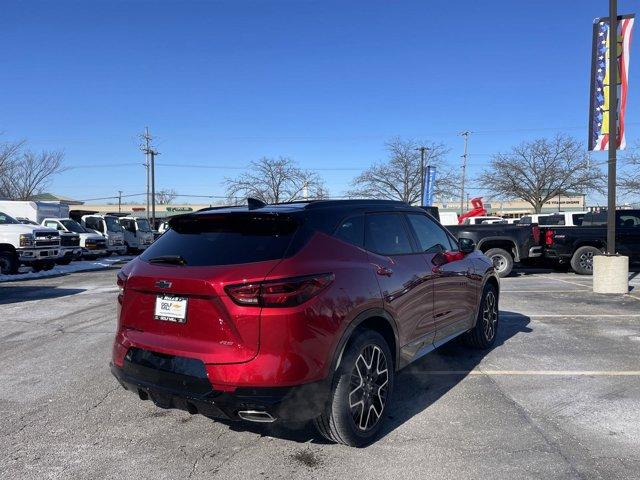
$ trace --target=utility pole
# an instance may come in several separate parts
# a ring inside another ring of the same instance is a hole
[[[118,192],[118,213],[121,213],[121,206],[122,192],[120,189]]]
[[[464,131],[459,134],[464,137],[464,152],[462,156],[463,161],[462,161],[461,184],[461,198],[460,200],[461,216],[464,212],[465,188],[465,182],[467,162],[468,150],[468,139],[470,132],[468,131]]]
[[[608,100],[609,106],[609,132],[608,155],[608,189],[607,226],[607,253],[610,255],[616,255],[616,217],[615,213],[616,205],[616,162],[617,164],[616,151],[618,146],[617,137],[617,104],[618,68],[617,55],[618,51],[617,32],[618,28],[617,13],[617,0],[609,0],[609,7],[609,96]]]
[[[429,148],[422,146],[414,150],[420,151],[421,158],[420,171],[420,198],[419,202],[420,206],[424,206],[425,181],[425,166],[424,162],[425,158],[425,153]]]
[[[146,204],[146,217],[148,221],[155,223],[155,156],[160,153],[152,148],[151,142],[153,138],[149,133],[148,127],[145,127],[145,132],[140,135],[142,142],[140,148],[145,154],[146,161],[144,165],[146,169],[147,177]],[[151,218],[149,214],[150,208],[150,202],[151,204]]]

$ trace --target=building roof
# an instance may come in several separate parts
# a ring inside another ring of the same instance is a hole
[[[33,195],[30,200],[39,201],[55,201],[59,202],[63,204],[72,205],[82,205],[85,203],[78,200],[70,199],[70,198],[46,192],[41,194]]]

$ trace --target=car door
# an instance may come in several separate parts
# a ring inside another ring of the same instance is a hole
[[[394,213],[370,213],[365,216],[365,247],[368,252],[369,260],[378,280],[383,300],[384,307],[396,321],[398,332],[398,339],[403,361],[411,361],[420,349],[431,346],[435,332],[433,321],[433,287],[432,276],[414,242],[403,214]]]
[[[620,254],[629,256],[631,261],[635,262],[640,260],[640,211],[631,210],[627,211],[616,212],[617,224],[616,228],[617,236],[617,249]]]
[[[425,263],[433,272],[434,298],[433,310],[435,333],[434,343],[437,345],[446,341],[451,337],[470,328],[473,324],[477,299],[477,278],[473,261],[471,256],[465,256],[458,250],[457,243],[446,231],[443,227],[426,215],[415,213],[406,214],[409,223],[418,241]]]

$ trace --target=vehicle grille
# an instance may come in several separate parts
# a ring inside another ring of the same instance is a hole
[[[60,244],[61,246],[70,247],[75,247],[79,246],[80,242],[80,240],[79,236],[73,235],[62,235],[60,238]]]
[[[104,240],[87,240],[85,245],[87,249],[94,250],[102,250],[106,249],[106,241]]]
[[[35,247],[43,247],[60,246],[60,237],[58,232],[47,232],[38,231],[34,232],[35,240]]]

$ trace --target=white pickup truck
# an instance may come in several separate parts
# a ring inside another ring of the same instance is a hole
[[[45,218],[42,222],[43,226],[54,229],[60,232],[72,232],[78,234],[80,238],[80,246],[82,250],[82,256],[85,258],[96,258],[107,254],[106,240],[104,236],[89,230],[70,218]]]
[[[44,227],[22,224],[8,214],[0,212],[0,274],[16,274],[20,265],[24,264],[32,267],[34,271],[49,270],[54,267],[60,253],[60,237],[58,231]]]

